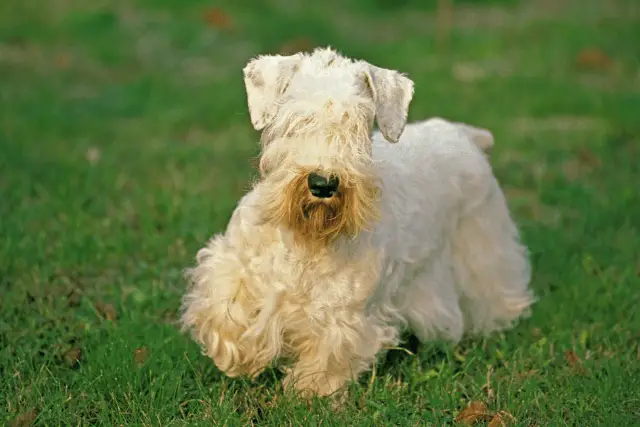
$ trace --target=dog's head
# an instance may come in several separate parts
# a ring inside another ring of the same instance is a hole
[[[277,226],[283,225],[289,228],[300,241],[313,244],[327,244],[342,235],[354,237],[376,216],[378,186],[372,164],[371,132],[375,120],[385,138],[392,143],[397,142],[403,132],[407,118],[408,108],[413,96],[413,82],[398,72],[377,67],[363,61],[354,61],[342,56],[330,48],[316,50],[310,54],[298,54],[290,56],[268,55],[251,60],[243,70],[251,121],[256,130],[262,130],[260,168],[263,190],[262,210],[265,221]]]

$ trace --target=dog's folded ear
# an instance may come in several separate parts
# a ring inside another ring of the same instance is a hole
[[[292,56],[270,55],[260,56],[250,61],[243,69],[244,81],[247,94],[248,107],[252,124],[256,130],[261,130],[270,123],[278,111],[279,106],[278,99],[284,93],[292,77],[296,72],[302,57],[300,53]]]
[[[364,62],[365,66],[364,76],[365,81],[369,88],[375,104],[375,115],[378,126],[382,134],[389,142],[396,143],[399,139],[403,132],[407,121],[408,109],[414,94],[414,84],[412,80],[399,72],[378,67]]]

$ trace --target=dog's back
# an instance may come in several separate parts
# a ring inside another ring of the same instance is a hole
[[[446,233],[452,219],[452,213],[458,212],[467,205],[472,205],[489,191],[493,177],[490,166],[483,151],[471,136],[470,128],[438,118],[408,124],[398,144],[389,144],[376,132],[373,137],[373,157],[381,182],[381,192],[383,210],[376,231],[377,242],[398,259],[415,259],[416,255],[425,256],[440,241],[434,233]],[[489,132],[478,129],[478,132]]]

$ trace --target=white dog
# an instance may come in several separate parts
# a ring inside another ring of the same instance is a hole
[[[458,341],[464,333],[486,333],[510,326],[528,311],[535,298],[528,288],[530,272],[526,248],[521,245],[503,195],[483,151],[493,145],[493,134],[483,129],[437,118],[405,126],[408,108],[413,96],[413,82],[400,73],[346,58],[329,48],[290,56],[259,56],[243,69],[251,121],[261,135],[260,182],[238,203],[225,233],[216,235],[197,255],[197,265],[187,273],[191,286],[183,300],[182,322],[220,369],[230,376],[257,375],[275,359],[288,373],[283,383],[309,395],[329,395],[372,366],[378,353],[398,343],[400,333],[407,327],[422,341],[437,338]],[[381,133],[371,130],[376,119]]]

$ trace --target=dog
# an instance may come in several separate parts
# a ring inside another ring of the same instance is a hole
[[[407,125],[408,109],[414,94],[414,82],[404,74],[344,56],[330,47],[288,56],[266,55],[255,57],[242,69],[251,123],[260,133],[259,179],[235,208],[225,232],[216,235],[197,253],[195,266],[187,270],[188,289],[182,300],[181,322],[220,370],[230,377],[258,375],[274,362],[286,373],[283,386],[308,396],[326,396],[341,390],[374,364],[377,356],[398,343],[403,332],[409,330],[423,342],[436,339],[459,341],[464,334],[479,335],[508,328],[530,313],[535,297],[529,286],[531,271],[529,257],[485,153],[495,144],[492,133],[485,129],[436,117]]]

